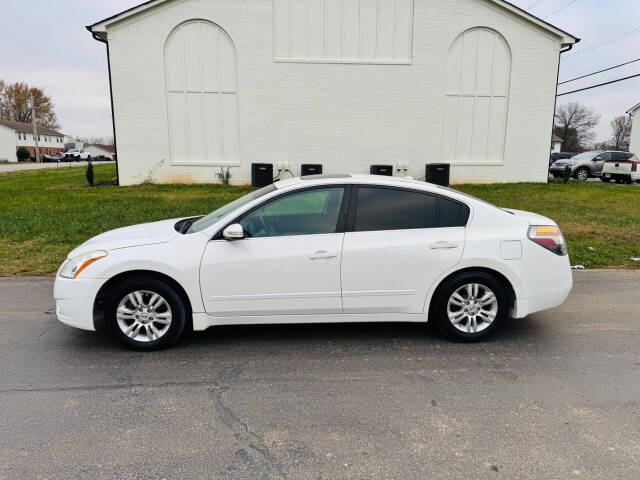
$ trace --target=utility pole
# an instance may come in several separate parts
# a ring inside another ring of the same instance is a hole
[[[35,154],[37,163],[41,163],[41,159],[40,154],[38,142],[38,133],[36,120],[34,100],[32,94],[30,94],[29,101],[31,110],[32,118],[33,134],[35,145]]]

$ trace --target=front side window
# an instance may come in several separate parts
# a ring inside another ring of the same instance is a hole
[[[611,153],[609,152],[606,152],[602,153],[595,158],[594,161],[606,161],[611,159]]]
[[[248,237],[265,237],[299,235],[323,234],[336,232],[344,193],[344,187],[327,187],[310,189],[286,195],[275,199],[247,214],[240,222]]]
[[[358,187],[357,201],[353,231],[369,231],[415,229],[465,226],[469,215],[469,209],[465,204],[439,196],[424,193],[405,190],[375,187]]]

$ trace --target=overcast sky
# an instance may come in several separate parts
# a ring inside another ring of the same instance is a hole
[[[4,20],[0,32],[0,78],[10,82],[23,81],[43,87],[55,102],[56,110],[63,132],[71,135],[92,136],[112,136],[105,46],[91,38],[84,26],[141,3],[141,0],[0,0],[0,11]],[[515,4],[523,8],[533,5],[530,12],[582,39],[561,63],[560,80],[567,79],[640,57],[640,32],[627,38],[576,56],[570,57],[593,45],[636,28],[640,30],[640,0],[513,0]],[[559,103],[578,101],[591,106],[603,116],[597,131],[599,141],[610,137],[609,121],[640,101],[640,76],[627,81],[559,98]],[[640,62],[562,86],[560,91],[566,91],[640,72]]]

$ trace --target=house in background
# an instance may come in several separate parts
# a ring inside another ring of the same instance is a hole
[[[115,149],[113,145],[99,144],[88,144],[84,146],[84,150],[88,151],[92,158],[103,157],[113,159],[115,153]]]
[[[636,115],[636,114],[640,113],[640,102],[633,107],[626,112],[626,113],[632,117],[632,128],[630,138],[629,152],[634,153],[637,155],[640,155],[640,121]]]
[[[562,145],[562,141],[563,141],[558,135],[554,134],[552,136],[551,149],[551,153],[556,153],[561,152]]]
[[[24,148],[29,151],[31,156],[35,158],[35,141],[33,133],[33,125],[30,123],[26,123],[0,119],[0,162],[17,162],[17,158],[16,153],[18,148]],[[64,150],[64,134],[48,127],[38,126],[38,143],[40,154],[52,155],[56,153]]]
[[[249,183],[252,163],[266,162],[289,167],[297,174],[302,163],[323,164],[324,172],[368,173],[371,164],[392,164],[395,174],[424,177],[426,162],[451,162],[454,182],[546,182],[559,56],[580,39],[503,0],[151,0],[87,27],[95,39],[107,43],[120,184],[137,184],[150,177],[157,182],[216,182],[220,167],[232,167],[232,183]]]

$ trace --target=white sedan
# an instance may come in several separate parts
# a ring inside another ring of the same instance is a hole
[[[73,250],[58,271],[54,289],[57,317],[61,322],[78,328],[110,332],[128,347],[143,350],[157,349],[175,343],[187,329],[203,330],[211,326],[274,323],[367,322],[381,321],[420,322],[432,321],[450,338],[471,342],[488,336],[509,315],[516,318],[563,304],[573,284],[565,242],[554,221],[533,213],[499,208],[454,190],[409,179],[362,175],[319,175],[281,181],[252,192],[205,216],[162,221],[117,229],[96,236]]]

